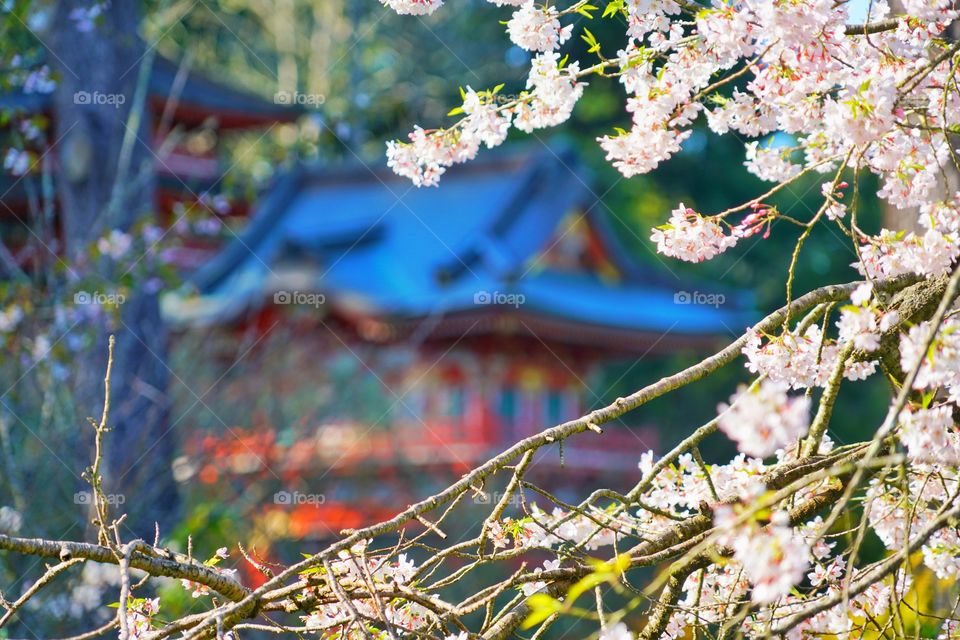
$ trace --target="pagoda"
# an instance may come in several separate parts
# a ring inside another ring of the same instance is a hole
[[[155,210],[160,224],[172,224],[177,217],[175,206],[185,202],[192,203],[222,188],[224,175],[227,171],[222,158],[220,141],[223,136],[295,121],[305,113],[299,105],[282,104],[211,79],[159,54],[153,60],[148,78],[146,112],[153,134],[152,144],[156,158],[157,185]],[[26,175],[14,175],[11,171],[0,169],[0,236],[17,260],[26,264],[27,256],[22,254],[30,235],[25,225],[30,218],[31,172]],[[21,117],[44,116],[49,120],[53,114],[53,93],[25,92],[21,89],[0,94],[0,111],[16,114]],[[175,263],[186,271],[199,266],[218,245],[202,238],[193,237],[177,254]],[[218,209],[216,216],[244,220],[249,213],[249,203],[244,199],[237,199]],[[190,135],[202,130],[209,133],[208,144],[198,144],[198,137]],[[82,92],[73,98],[81,102],[91,95]]]
[[[415,189],[382,166],[301,167],[279,176],[256,208],[244,232],[195,273],[186,287],[162,300],[166,319],[182,333],[205,332],[264,336],[281,330],[302,358],[270,375],[255,367],[231,373],[232,401],[243,402],[263,392],[282,402],[304,387],[318,414],[282,421],[254,418],[217,435],[208,434],[190,443],[182,477],[217,486],[228,483],[262,487],[258,516],[275,537],[322,538],[396,512],[419,497],[418,483],[442,484],[522,438],[585,413],[603,394],[592,389],[598,371],[613,362],[713,347],[754,320],[748,295],[671,277],[634,259],[618,240],[608,218],[598,210],[589,174],[570,147],[510,147],[449,171],[440,187]],[[535,463],[542,472],[564,465],[563,482],[581,486],[636,470],[641,452],[659,447],[656,427],[619,422],[597,437],[574,438]],[[343,363],[352,363],[355,374],[334,385]],[[325,498],[296,501],[297,494]],[[706,290],[714,304],[701,304]],[[384,409],[370,410],[380,397]]]

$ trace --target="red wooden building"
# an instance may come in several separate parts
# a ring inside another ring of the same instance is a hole
[[[244,233],[195,274],[187,288],[164,299],[165,316],[183,332],[244,333],[254,328],[260,336],[285,330],[293,343],[280,342],[303,355],[273,373],[251,366],[246,384],[235,385],[231,402],[247,403],[258,390],[279,399],[298,397],[297,385],[315,385],[317,415],[266,418],[192,443],[182,476],[212,483],[264,484],[279,493],[264,492],[258,517],[272,536],[319,537],[395,512],[429,491],[421,483],[441,485],[524,436],[579,416],[604,397],[594,375],[606,364],[684,349],[709,347],[750,323],[749,301],[728,290],[724,306],[694,305],[683,292],[710,290],[699,283],[681,283],[635,261],[618,242],[607,218],[598,212],[587,173],[568,148],[512,148],[451,171],[438,189],[413,189],[381,167],[301,168],[280,177],[261,201]],[[573,438],[563,448],[564,482],[584,485],[635,471],[641,453],[659,444],[654,425],[612,424],[602,436]],[[558,446],[535,463],[542,474],[562,463]],[[338,386],[331,381],[346,360],[356,373]]]

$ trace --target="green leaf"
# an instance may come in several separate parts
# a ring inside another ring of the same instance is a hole
[[[464,113],[462,106],[460,107],[456,107],[448,112],[446,116],[453,116],[458,115]]]
[[[595,36],[588,29],[584,28],[584,33],[581,37],[589,46],[588,53],[594,53],[600,51],[600,45]]]
[[[585,592],[592,589],[601,584],[614,581],[629,567],[631,561],[628,554],[621,554],[610,561],[601,561],[593,559],[587,559],[596,571],[585,576],[569,589],[566,600],[567,606],[571,605]]]
[[[617,556],[613,563],[613,567],[617,574],[621,574],[627,570],[632,565],[632,559],[629,553],[624,553]]]
[[[608,572],[596,572],[587,575],[582,578],[569,589],[567,596],[567,602],[572,603],[576,601],[584,592],[591,590],[595,587],[608,581],[612,574]]]
[[[606,18],[625,12],[625,0],[610,0],[607,4],[601,17]]]
[[[562,609],[562,604],[550,595],[543,593],[537,593],[532,595],[527,599],[527,603],[531,610],[527,617],[522,624],[522,629],[528,629],[542,622],[555,613],[559,613]]]
[[[594,18],[590,12],[599,8],[589,4],[587,4],[578,8],[576,12],[581,15],[585,16],[587,18],[592,20]]]

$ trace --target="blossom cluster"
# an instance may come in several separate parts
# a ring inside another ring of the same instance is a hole
[[[914,383],[914,388],[920,390],[944,388],[953,403],[960,405],[960,319],[955,317],[948,320],[941,325],[929,348],[926,346],[933,328],[929,322],[920,323],[911,327],[902,337],[900,343],[901,366],[908,371],[919,365],[918,373]]]
[[[864,283],[855,290],[851,297],[852,305],[848,305],[841,309],[840,318],[837,323],[838,333],[838,343],[843,344],[849,342],[857,349],[869,352],[875,351],[879,348],[881,336],[896,326],[899,321],[899,313],[895,310],[883,311],[872,296],[873,288],[869,283]]]
[[[654,229],[651,234],[651,238],[656,244],[659,253],[686,261],[695,262],[709,259],[733,247],[737,243],[738,237],[734,235],[726,235],[722,227],[716,221],[702,216],[692,209],[681,203],[672,213],[668,223]]]
[[[443,4],[443,0],[381,0],[382,3],[399,14],[404,15],[427,15],[432,13]]]
[[[127,605],[128,614],[127,619],[131,638],[138,638],[145,637],[153,628],[153,618],[159,612],[160,604],[159,598],[147,599],[149,598],[137,598],[129,601]]]
[[[614,544],[618,540],[634,532],[639,523],[636,519],[623,515],[612,517],[604,511],[594,507],[589,510],[590,516],[555,508],[548,514],[534,504],[531,508],[531,515],[518,519],[509,518],[491,523],[489,528],[491,540],[494,548],[506,548],[511,544],[518,548],[529,548],[552,549],[564,543],[582,545],[588,550],[594,550]]]
[[[237,570],[217,567],[218,564],[229,557],[228,551],[226,547],[220,547],[213,556],[203,564],[224,577],[231,579],[236,580],[237,576]],[[194,582],[187,579],[181,579],[181,586],[185,589],[191,592],[192,598],[198,598],[202,596],[212,594],[211,589],[206,585]]]
[[[564,64],[557,53],[548,51],[539,54],[533,59],[526,86],[528,90],[513,100],[503,104],[496,91],[477,92],[469,87],[464,93],[464,100],[459,110],[465,115],[455,127],[430,131],[417,128],[409,135],[409,142],[388,141],[388,165],[399,175],[410,178],[416,186],[436,186],[447,167],[474,159],[482,146],[492,148],[504,142],[511,126],[526,132],[557,124],[567,119],[584,90],[584,85],[578,78],[580,69],[577,63]]]
[[[751,597],[753,601],[762,604],[769,604],[787,595],[793,586],[797,584],[804,578],[809,566],[810,551],[804,539],[790,525],[788,513],[781,511],[775,512],[768,526],[760,526],[755,520],[749,520],[743,525],[736,524],[737,517],[734,507],[724,505],[715,511],[714,522],[723,533],[720,542],[733,550],[733,556],[740,564],[752,587]]]
[[[686,577],[680,599],[667,625],[664,637],[685,638],[691,625],[720,624],[735,618],[744,598],[751,600],[759,607],[740,624],[746,637],[765,637],[771,623],[791,616],[816,599],[839,594],[846,579],[857,579],[862,572],[848,567],[842,554],[836,553],[837,543],[828,537],[821,516],[795,525],[784,510],[775,508],[769,517],[755,505],[770,495],[761,479],[772,467],[740,455],[730,465],[711,465],[706,471],[687,454],[653,478],[653,486],[645,497],[652,505],[665,508],[686,507],[673,513],[688,515],[705,503],[711,506],[719,542],[728,557]],[[891,598],[904,595],[909,587],[909,575],[900,572],[886,580],[874,582],[863,591],[802,621],[787,637],[800,639],[812,635],[850,634],[867,622],[864,618],[881,616],[890,609]],[[908,525],[902,518],[905,506],[900,495],[874,483],[867,498],[879,508],[871,516],[871,526],[880,526],[882,539],[890,550],[901,548]],[[941,573],[957,571],[960,547],[945,529],[935,543],[923,547],[930,567],[938,566]],[[796,495],[793,506],[816,495],[825,485],[816,482]],[[777,451],[777,465],[797,458],[797,448]],[[942,485],[929,492],[931,507],[946,496]],[[640,466],[648,477],[653,468],[653,454],[645,454]],[[818,452],[826,455],[833,446],[827,437]],[[648,512],[640,511],[636,517],[649,520]],[[716,494],[706,484],[707,470]],[[922,480],[917,479],[910,486],[922,487]],[[955,480],[945,491],[955,491]],[[916,520],[913,531],[925,521]],[[649,536],[650,530],[637,529]]]
[[[911,459],[920,464],[934,462],[957,466],[960,462],[960,436],[954,428],[953,406],[948,403],[932,408],[915,408],[904,411],[900,416],[900,439]]]
[[[765,375],[768,380],[783,382],[796,389],[825,386],[840,354],[840,347],[836,341],[825,337],[819,325],[811,325],[801,334],[789,331],[765,341],[759,333],[752,333],[742,351],[747,360],[746,367],[753,373]],[[876,361],[846,362],[844,376],[851,380],[860,380],[872,375],[876,369]]]
[[[679,151],[701,113],[711,130],[719,134],[734,132],[746,138],[746,168],[764,180],[787,184],[809,170],[824,173],[846,168],[875,173],[882,185],[878,194],[898,209],[918,208],[923,232],[866,234],[856,229],[860,255],[855,267],[872,278],[912,272],[930,276],[944,273],[960,255],[956,201],[938,202],[944,186],[941,168],[951,158],[948,130],[960,124],[960,98],[950,89],[956,59],[944,53],[939,37],[959,12],[946,0],[906,2],[895,26],[868,35],[848,31],[850,3],[825,0],[715,2],[683,21],[683,7],[674,1],[627,0],[611,5],[625,22],[627,41],[614,57],[604,57],[587,71],[617,76],[623,86],[630,127],[597,139],[608,160],[626,177],[649,172]],[[408,146],[389,143],[390,166],[419,185],[435,185],[446,166],[474,157],[479,147],[471,134],[459,135],[443,130],[428,134],[417,128]],[[653,236],[660,253],[695,262],[710,259],[737,243],[737,234],[724,234],[717,219],[691,214],[681,205]],[[491,0],[515,8],[506,28],[513,42],[527,51],[554,54],[572,36],[573,23],[562,24],[569,13],[553,3],[528,0]],[[537,100],[521,100],[513,113],[518,130],[557,125],[569,118],[583,84],[568,81],[562,109],[549,109],[552,118],[537,117]],[[823,212],[828,223],[844,220],[850,204],[841,202],[842,192],[825,189]],[[440,0],[382,0],[401,13],[430,13],[441,5]],[[871,20],[894,15],[887,0],[870,2]],[[724,78],[742,65],[745,78],[724,88]],[[770,144],[774,133],[792,141],[790,145]],[[553,93],[540,89],[531,93],[544,100]],[[486,119],[478,115],[475,123],[464,123],[466,132]],[[544,61],[536,57],[531,65],[535,68]]]
[[[339,583],[347,588],[359,587],[366,588],[381,588],[392,585],[411,585],[417,568],[413,561],[402,553],[393,560],[366,554],[366,542],[355,545],[349,550],[342,550],[336,559],[330,563],[330,569]],[[357,614],[373,619],[381,619],[394,626],[410,631],[415,631],[429,622],[429,610],[420,603],[399,599],[384,599],[382,610],[378,610],[378,604],[370,599],[354,601],[352,605]],[[316,631],[329,630],[344,625],[353,619],[354,613],[342,602],[336,601],[319,605],[302,619],[305,627]],[[305,571],[301,576],[314,583],[300,594],[305,597],[320,595],[320,589],[328,587],[325,576],[314,582],[314,578],[326,573],[325,567]],[[365,637],[357,632],[356,638]]]
[[[720,404],[718,423],[720,430],[737,443],[738,449],[747,455],[764,458],[797,441],[805,435],[809,426],[810,399],[806,396],[788,397],[789,386],[786,382],[765,380],[759,385],[748,388],[742,386],[729,405]]]
[[[512,41],[518,46],[529,51],[554,51],[571,36],[573,25],[561,26],[559,18],[559,13],[554,7],[538,5],[534,2],[526,2],[514,13],[507,26],[508,32]]]
[[[869,238],[860,248],[860,260],[854,264],[862,274],[875,278],[914,273],[931,277],[945,274],[960,255],[960,194],[952,200],[924,203],[920,208],[918,223],[924,229],[923,233],[911,231],[904,233],[883,229],[878,236]]]
[[[955,498],[959,479],[955,459],[951,465],[933,464],[914,467],[905,480],[877,478],[871,481],[866,498],[866,506],[870,526],[889,551],[901,550],[908,539],[912,538],[925,528],[937,515],[942,506]],[[942,579],[956,579],[960,574],[960,537],[954,528],[947,527],[934,532],[921,549],[924,564]]]

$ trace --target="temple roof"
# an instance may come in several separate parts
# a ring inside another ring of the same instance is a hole
[[[164,311],[175,325],[204,325],[232,322],[272,301],[275,291],[323,292],[326,311],[356,318],[373,319],[398,326],[429,317],[446,318],[462,326],[473,318],[516,316],[522,324],[534,323],[573,338],[605,333],[626,338],[668,333],[692,336],[717,336],[740,331],[755,320],[748,294],[680,279],[632,260],[611,232],[606,217],[597,210],[589,176],[572,151],[560,148],[512,148],[450,170],[437,188],[416,188],[383,168],[356,167],[333,170],[304,166],[280,177],[259,205],[247,229],[191,278],[190,289],[165,298]],[[605,271],[562,268],[543,258],[545,250],[558,244],[558,229],[571,218],[586,220],[612,268]],[[715,292],[724,295],[723,305],[677,303],[678,292]],[[497,323],[473,321],[474,330],[493,329]]]
[[[176,107],[173,112],[173,120],[190,126],[197,126],[210,117],[216,117],[221,128],[243,128],[263,126],[275,122],[287,122],[295,120],[306,112],[301,106],[294,104],[279,104],[260,96],[211,79],[196,71],[187,71],[184,79],[177,80],[181,65],[157,54],[154,59],[149,80],[148,95],[151,104],[157,113],[162,112],[171,96],[177,97]],[[0,94],[0,107],[19,109],[28,112],[48,111],[52,108],[53,94],[14,92]]]

